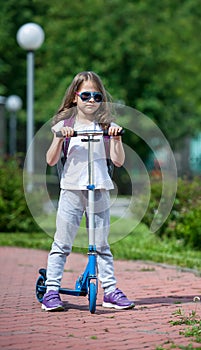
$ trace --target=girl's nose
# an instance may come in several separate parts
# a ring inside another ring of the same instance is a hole
[[[91,102],[95,102],[94,97],[92,95],[91,98],[88,100]]]

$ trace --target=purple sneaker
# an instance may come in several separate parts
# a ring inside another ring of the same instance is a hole
[[[49,292],[44,295],[41,308],[46,311],[60,311],[64,310],[63,302],[61,301],[60,296],[58,292],[53,290],[50,290]]]
[[[125,294],[120,290],[117,288],[116,287],[115,291],[108,294],[106,294],[105,292],[102,306],[105,307],[109,308],[122,309],[130,309],[134,307],[135,305],[133,301],[129,301]]]

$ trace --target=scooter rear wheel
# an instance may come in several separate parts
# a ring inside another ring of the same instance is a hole
[[[45,289],[44,291],[39,290],[40,285],[41,286],[45,286],[45,280],[44,275],[43,277],[42,275],[38,277],[36,284],[36,297],[40,303],[42,303],[43,297],[45,293]]]
[[[96,302],[97,292],[95,283],[91,282],[89,285],[89,309],[92,314],[95,313],[96,309]]]

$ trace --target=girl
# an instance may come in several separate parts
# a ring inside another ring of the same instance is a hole
[[[60,184],[61,188],[56,223],[56,231],[51,250],[48,257],[46,286],[47,290],[42,303],[42,309],[47,311],[60,310],[64,309],[63,303],[60,298],[59,290],[63,274],[66,257],[69,255],[84,212],[86,216],[86,224],[88,219],[87,191],[86,186],[88,182],[87,151],[87,144],[81,141],[81,137],[75,137],[70,139],[67,156],[62,174]],[[54,134],[52,142],[46,156],[47,163],[52,167],[59,161],[63,143],[63,138],[57,138],[54,132],[61,131],[62,135],[68,137],[73,136],[74,130],[91,130],[103,128],[108,128],[108,133],[111,139],[110,144],[110,156],[113,163],[118,167],[123,165],[125,157],[121,137],[116,134],[123,129],[112,122],[110,107],[105,89],[98,75],[93,72],[81,72],[75,76],[65,95],[63,103],[53,119],[53,125],[52,130]],[[118,309],[128,309],[134,307],[134,303],[128,300],[124,293],[116,287],[116,280],[114,274],[113,259],[107,239],[109,234],[110,218],[109,208],[110,204],[109,190],[113,188],[113,184],[108,172],[103,137],[101,137],[99,142],[94,142],[94,179],[95,189],[94,193],[95,201],[95,241],[97,253],[97,260],[98,276],[104,292],[103,306]],[[73,126],[65,126],[65,120],[73,117]]]

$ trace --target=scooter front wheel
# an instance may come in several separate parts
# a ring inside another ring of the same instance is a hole
[[[95,313],[96,309],[96,302],[97,292],[95,283],[91,282],[89,285],[89,309],[92,314]]]

